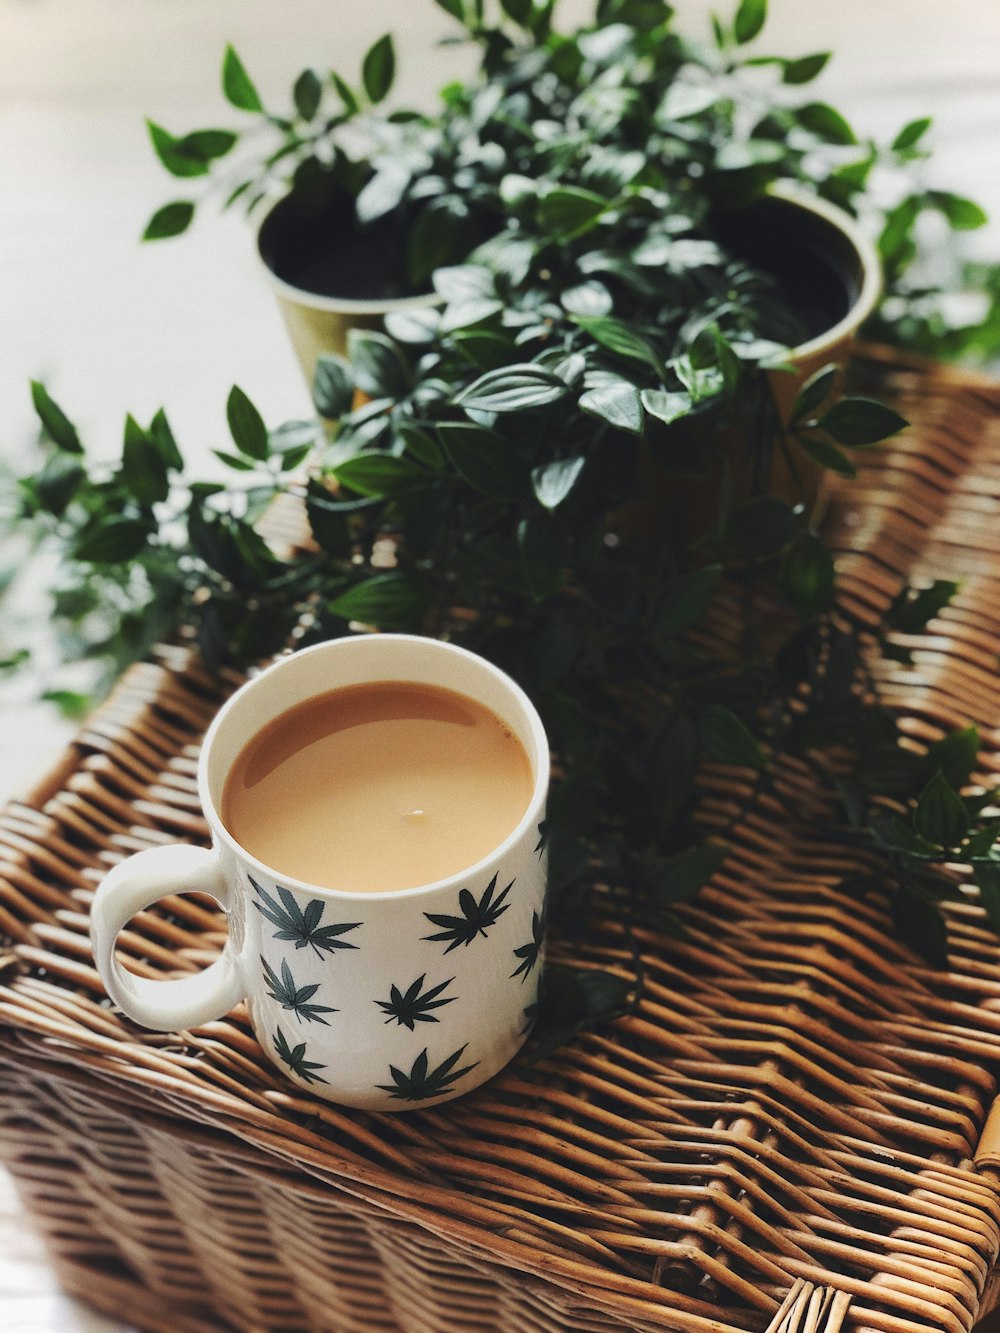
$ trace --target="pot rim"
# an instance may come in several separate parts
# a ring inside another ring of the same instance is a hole
[[[823,332],[791,348],[790,355],[794,360],[804,360],[831,350],[840,342],[851,337],[875,310],[883,290],[882,265],[876,246],[857,221],[845,210],[821,197],[787,182],[775,182],[767,189],[767,196],[798,207],[824,220],[844,236],[857,255],[860,281],[860,289],[850,308],[842,318]]]

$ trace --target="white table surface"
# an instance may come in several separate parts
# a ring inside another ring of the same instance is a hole
[[[36,429],[26,384],[39,377],[80,427],[89,448],[108,458],[117,450],[126,410],[143,420],[164,405],[185,450],[199,469],[211,466],[210,448],[226,444],[225,399],[233,382],[245,387],[271,424],[309,412],[308,395],[252,256],[249,231],[239,218],[202,217],[189,237],[142,247],[137,240],[151,211],[180,191],[154,162],[142,122],[147,115],[176,132],[234,119],[217,89],[222,48],[233,40],[263,92],[279,96],[307,63],[356,73],[364,50],[384,31],[394,31],[400,63],[399,95],[418,99],[453,76],[460,54],[433,44],[449,23],[432,0],[210,0],[0,0],[0,462],[19,466]],[[847,114],[860,132],[887,138],[912,117],[935,116],[931,184],[974,196],[997,219],[975,243],[982,253],[1000,256],[1000,0],[841,0],[835,5],[773,0],[765,47],[784,56],[829,49],[836,55],[814,90]],[[120,1333],[129,1326],[94,1315],[61,1294],[7,1177],[0,1173],[0,1330],[7,1333]],[[0,694],[0,799],[26,790],[55,759],[74,728],[32,700],[33,683]],[[706,29],[706,0],[676,0],[685,27]],[[0,619],[0,657],[17,645],[18,627],[9,614]],[[592,9],[584,0],[564,0],[564,24]]]

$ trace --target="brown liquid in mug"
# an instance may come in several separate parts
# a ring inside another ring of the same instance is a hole
[[[434,882],[472,866],[499,845],[519,824],[531,797],[534,775],[522,743],[494,713],[471,699],[442,687],[404,682],[375,682],[337,689],[293,707],[267,724],[241,751],[227,779],[220,806],[223,822],[242,847],[277,873],[322,887],[365,892],[400,890]]]

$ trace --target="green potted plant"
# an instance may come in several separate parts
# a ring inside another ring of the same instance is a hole
[[[445,88],[434,111],[386,110],[396,65],[392,40],[385,35],[368,52],[357,80],[306,69],[295,79],[290,109],[268,109],[234,49],[226,50],[222,83],[227,100],[247,118],[242,130],[199,130],[179,137],[151,123],[152,143],[165,167],[181,178],[208,177],[209,192],[262,218],[259,244],[309,376],[319,350],[343,351],[344,321],[384,313],[386,300],[426,300],[434,268],[458,263],[503,236],[515,268],[526,261],[525,191],[540,202],[546,232],[570,235],[612,209],[631,208],[635,235],[650,223],[650,255],[670,237],[714,242],[718,281],[734,255],[783,280],[783,344],[794,348],[845,324],[848,331],[872,312],[878,279],[870,248],[846,215],[864,213],[890,259],[891,295],[900,297],[920,215],[933,209],[961,228],[983,220],[976,205],[940,191],[911,192],[889,212],[878,209],[869,186],[873,173],[906,166],[920,154],[927,121],[908,124],[887,149],[860,141],[841,113],[802,91],[827,63],[825,52],[792,60],[759,53],[766,12],[765,0],[742,0],[730,24],[715,19],[712,43],[699,43],[678,32],[671,8],[654,0],[598,0],[593,23],[565,33],[557,29],[555,0],[499,0],[491,6],[460,0],[436,0],[481,54],[476,76]],[[175,235],[186,228],[202,199],[186,198],[166,204],[149,222],[147,238]],[[820,215],[805,203],[797,221],[792,211],[802,197],[827,201]],[[787,263],[791,246],[798,247],[800,270]],[[803,302],[804,278],[813,295]]]

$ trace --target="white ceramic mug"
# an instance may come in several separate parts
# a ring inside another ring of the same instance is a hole
[[[264,1050],[288,1078],[316,1095],[346,1105],[386,1111],[433,1105],[476,1087],[502,1068],[524,1042],[537,1005],[544,914],[545,858],[541,829],[549,777],[549,750],[539,716],[524,692],[499,669],[464,649],[422,637],[384,634],[343,638],[308,648],[280,660],[240,688],[219,711],[204,740],[198,771],[199,796],[213,836],[213,850],[178,844],[139,852],[112,869],[94,897],[91,932],[97,968],[113,1001],[132,1019],[155,1030],[179,1030],[219,1019],[245,997],[255,1032]],[[461,873],[423,887],[381,893],[337,891],[281,876],[246,851],[227,830],[219,813],[225,779],[245,743],[273,719],[298,703],[337,688],[376,681],[423,683],[448,688],[487,707],[514,731],[530,760],[534,781],[529,804],[515,830],[485,858]],[[162,981],[140,978],[117,967],[115,939],[133,916],[166,895],[201,891],[214,897],[228,914],[229,938],[221,957],[200,974]]]

